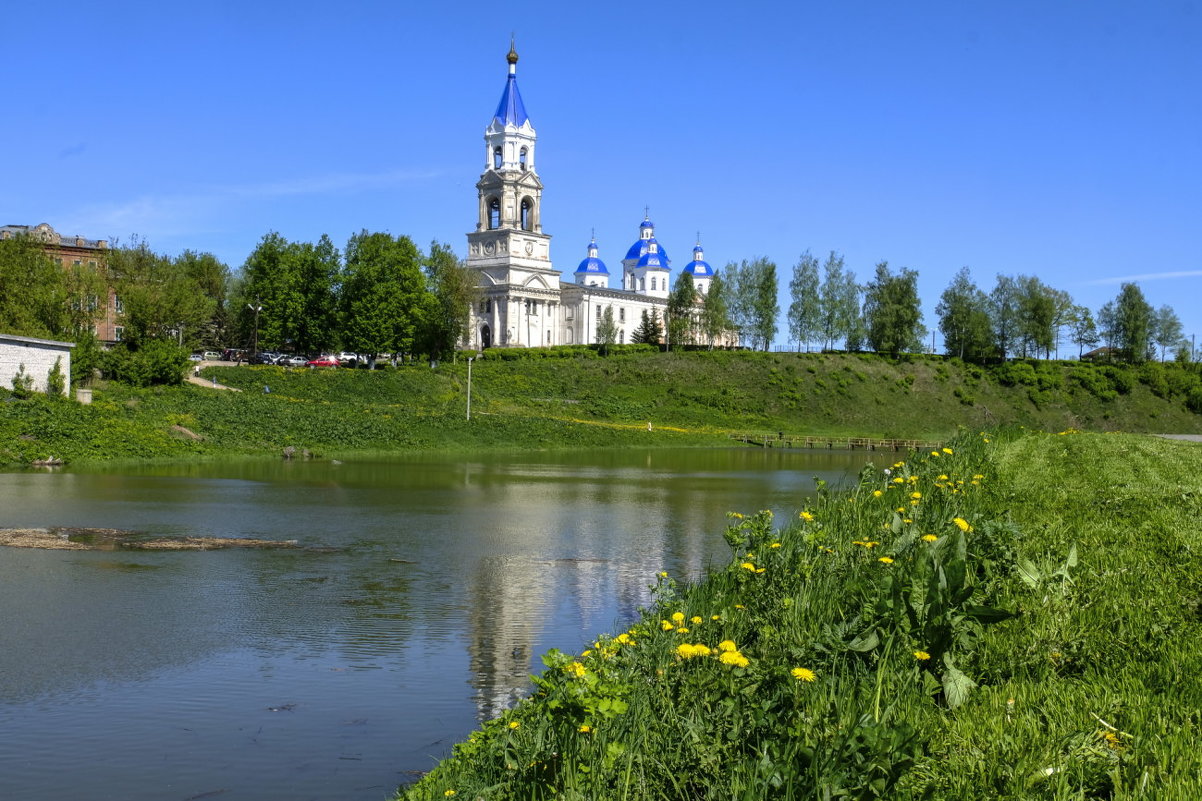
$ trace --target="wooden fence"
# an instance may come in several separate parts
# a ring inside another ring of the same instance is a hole
[[[939,449],[940,443],[911,439],[817,436],[803,436],[780,432],[771,434],[761,433],[732,433],[729,438],[751,445],[767,448],[791,448],[857,450],[922,451]]]

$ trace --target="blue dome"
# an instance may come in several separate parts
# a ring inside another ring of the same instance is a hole
[[[586,274],[600,274],[609,275],[609,272],[601,259],[594,257],[588,257],[581,261],[574,274],[588,273]]]
[[[625,258],[628,260],[637,260],[642,258],[649,250],[649,245],[650,239],[645,240],[641,239],[633,244],[628,251]],[[659,245],[658,254],[663,261],[665,266],[670,262],[670,260],[664,248]]]
[[[687,265],[682,272],[685,274],[690,274],[696,278],[708,278],[713,276],[714,272],[712,268],[707,262],[700,260],[694,260]]]
[[[668,263],[666,257],[662,252],[656,253],[646,253],[640,258],[636,266],[639,267],[647,267],[668,269]]]
[[[653,228],[654,224],[648,219],[645,219],[640,225],[640,229],[647,228]]]

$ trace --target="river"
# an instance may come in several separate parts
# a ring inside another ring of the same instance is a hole
[[[296,539],[302,549],[174,552],[0,550],[0,798],[13,801],[67,798],[161,801],[167,799],[379,801],[432,766],[455,742],[522,695],[547,648],[578,652],[596,633],[618,631],[647,601],[657,570],[692,579],[729,556],[721,536],[728,511],[797,513],[818,476],[836,485],[852,478],[867,459],[863,453],[733,449],[425,456],[312,462],[240,461],[0,474],[0,527],[76,526],[133,529],[160,534]]]

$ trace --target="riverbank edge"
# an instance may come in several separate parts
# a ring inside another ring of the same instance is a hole
[[[1202,635],[1197,617],[1170,598],[1197,585],[1192,568],[1165,555],[1149,560],[1168,527],[1193,548],[1201,544],[1186,526],[1202,505],[1202,447],[1145,436],[1011,433],[964,436],[950,447],[894,465],[894,476],[867,470],[858,486],[843,493],[824,493],[794,522],[778,530],[761,515],[734,515],[726,536],[735,551],[731,563],[694,585],[678,586],[668,576],[655,577],[656,601],[618,636],[602,636],[580,655],[548,654],[533,697],[475,732],[418,784],[399,790],[397,799],[476,798],[762,798],[767,786],[781,799],[856,788],[898,798],[1068,797],[1108,786],[1110,793],[1151,781],[1168,797],[1197,798],[1201,761],[1187,748],[1198,727],[1185,713],[1164,712],[1173,697],[1202,698],[1199,656],[1162,633]],[[1109,489],[1108,516],[1090,515],[1107,471],[1135,466],[1144,480]],[[955,600],[920,578],[933,575],[968,577],[968,594]],[[1156,608],[1150,615],[1129,612],[1118,627],[1078,601],[1106,597],[1108,610]],[[889,599],[921,600],[919,615],[887,608]],[[1132,572],[1157,582],[1158,608]],[[1144,642],[1137,654],[1120,643]],[[1140,521],[1155,508],[1159,519]]]

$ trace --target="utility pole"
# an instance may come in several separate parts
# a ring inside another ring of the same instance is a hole
[[[254,333],[252,349],[252,355],[257,355],[258,353],[259,315],[263,307],[257,297],[254,304],[248,304],[248,308],[254,311],[255,315],[254,322]]]

